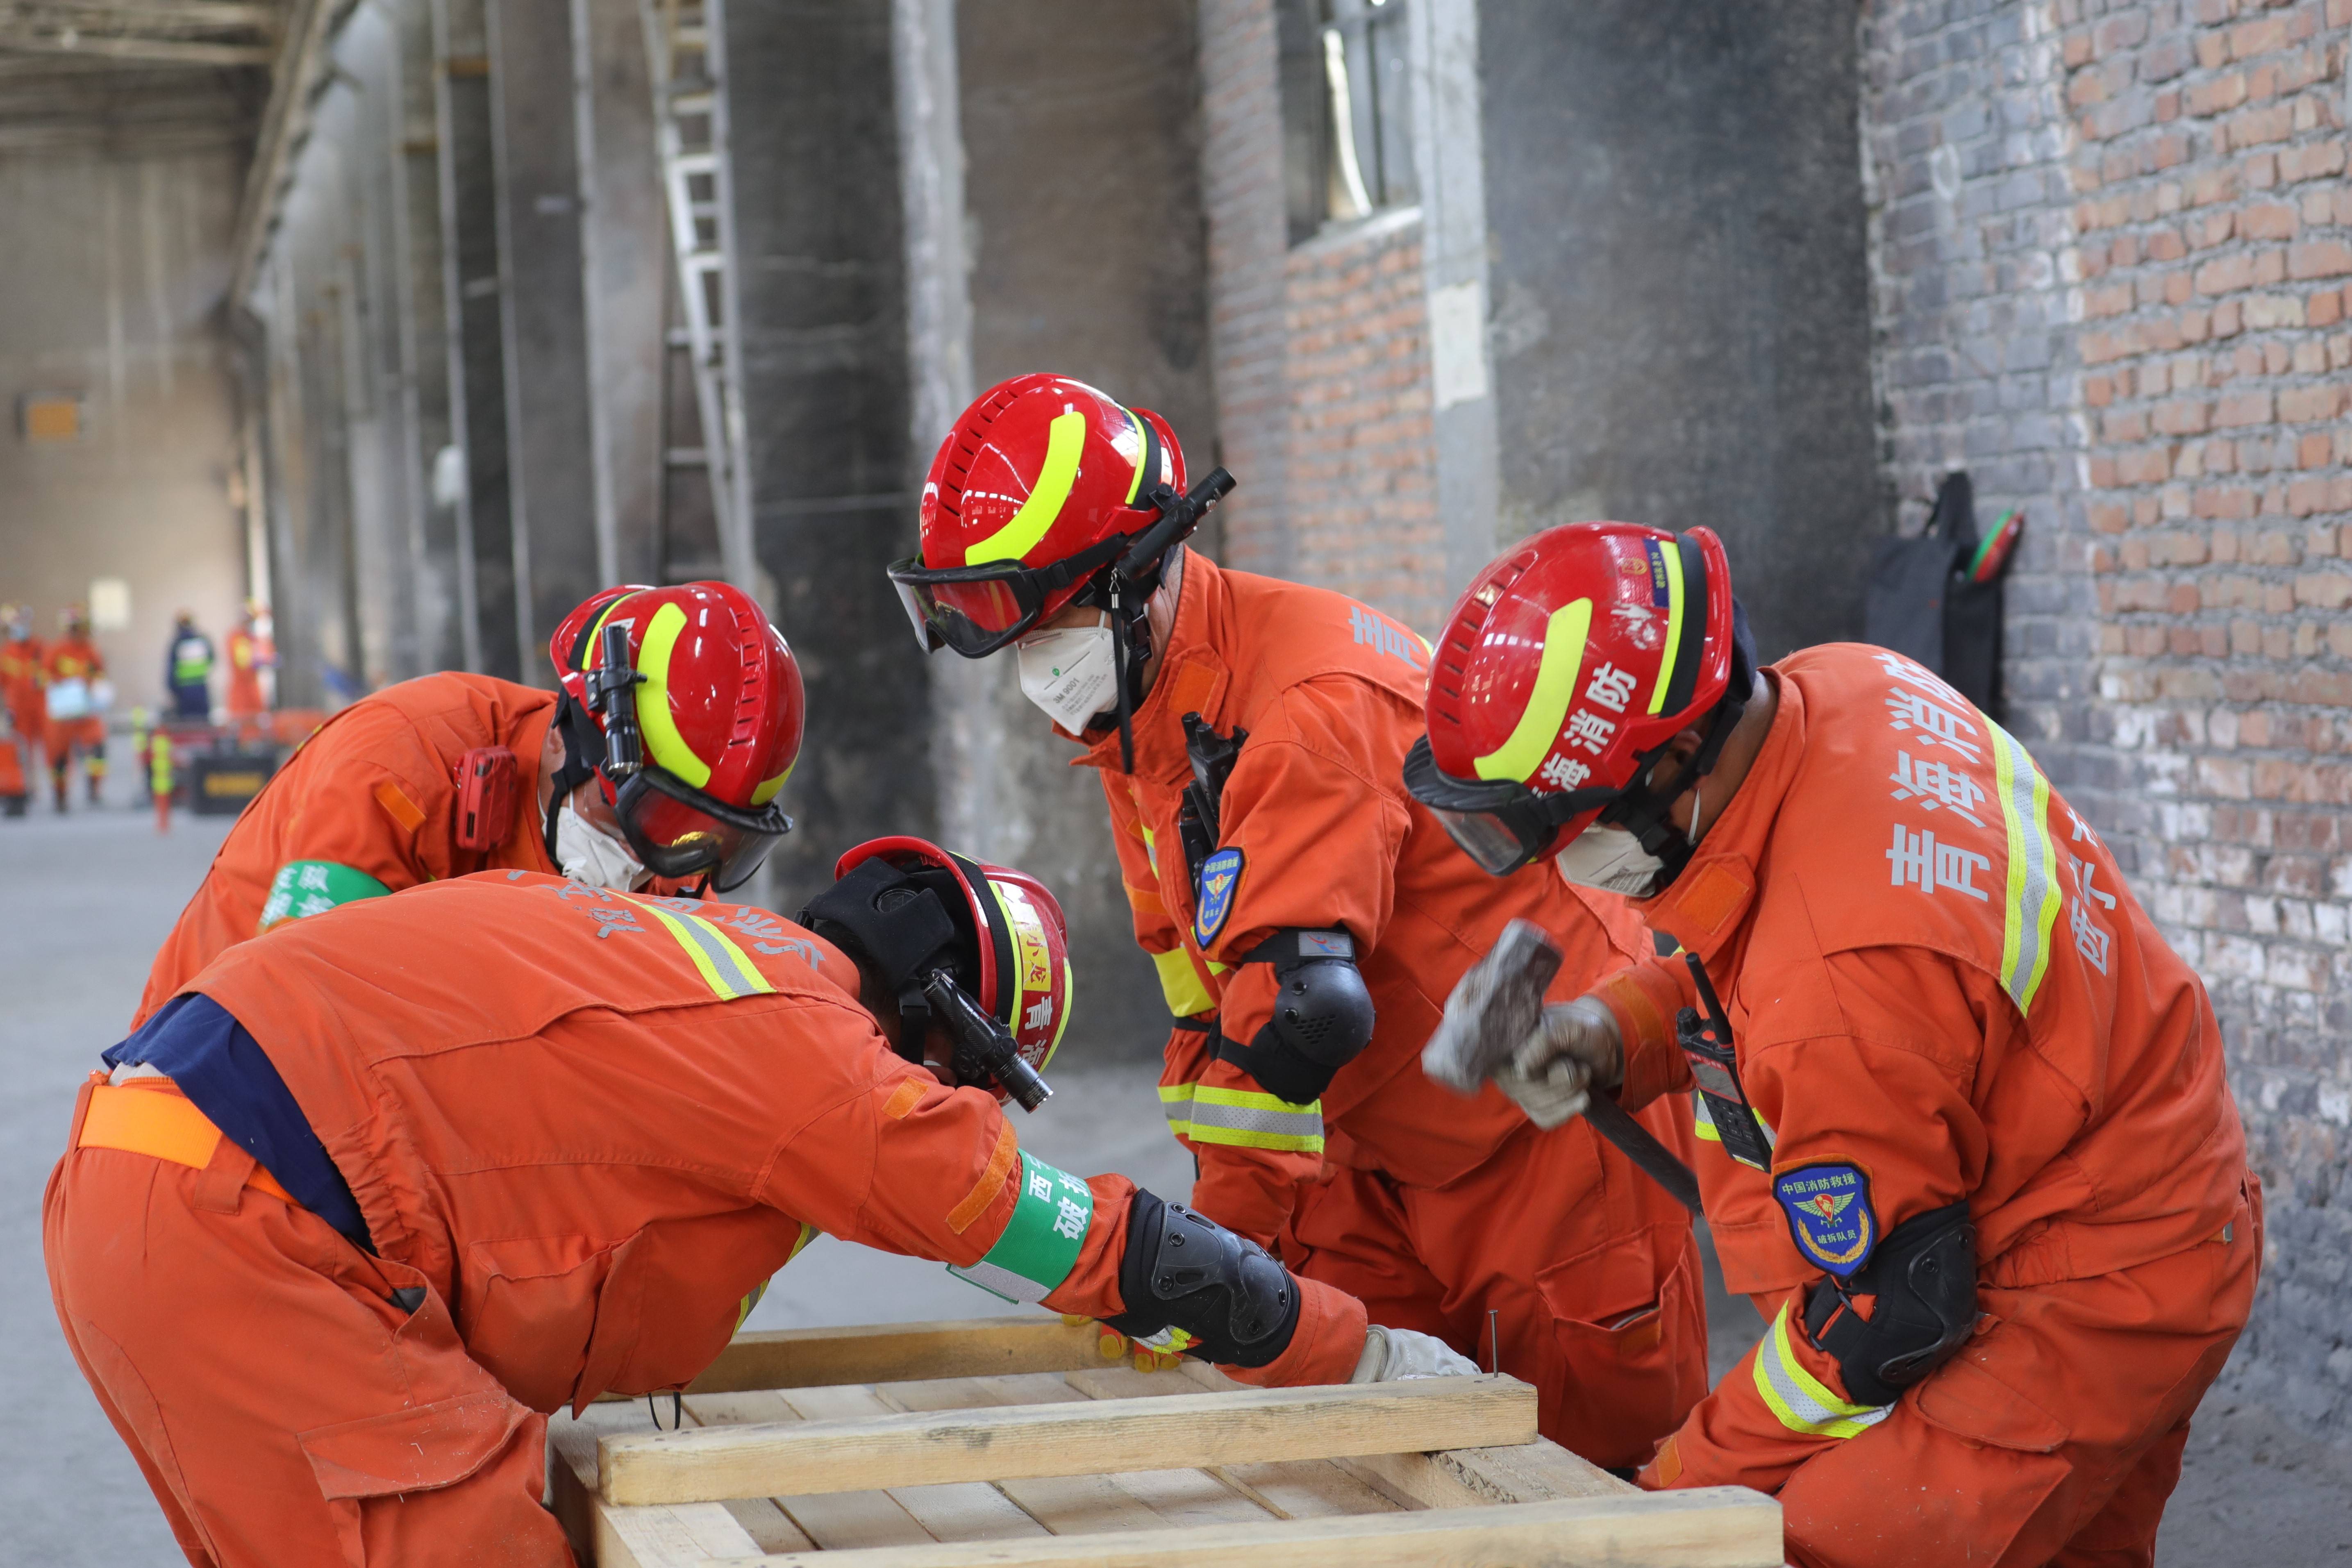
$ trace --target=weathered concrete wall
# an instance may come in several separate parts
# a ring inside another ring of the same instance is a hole
[[[2352,1273],[2352,1218],[2343,1204],[2352,1132],[2352,845],[2344,827],[2352,795],[2352,637],[2346,635],[2345,529],[2352,521],[2352,445],[2346,438],[2347,221],[2345,68],[2352,5],[2044,1],[1972,7],[1878,0],[1864,8],[1865,105],[1887,465],[1915,521],[1937,470],[1964,463],[1977,475],[1979,508],[2021,504],[2029,522],[2011,585],[2007,676],[2015,729],[2072,802],[2106,836],[2137,895],[2211,989],[2269,1212],[2263,1292],[2228,1374],[2239,1388],[2338,1441],[2352,1432],[2352,1340],[2343,1302]]]
[[[1197,475],[1216,461],[1214,413],[1209,377],[1194,65],[1195,13],[1191,0],[1157,0],[1107,8],[1085,0],[965,0],[957,9],[956,56],[970,280],[972,392],[1024,371],[1055,370],[1099,385],[1126,405],[1151,407],[1170,419]],[[1080,999],[1072,1042],[1090,1051],[1156,1054],[1168,1024],[1153,969],[1135,945],[1097,774],[1066,765],[1076,752],[1021,695],[1009,653],[952,676],[940,783],[941,831],[989,858],[1037,873],[1055,890],[1069,919]],[[945,422],[912,455],[927,466]]]
[[[1765,654],[1860,633],[1860,592],[1872,538],[1885,531],[1886,510],[1873,445],[1864,212],[1855,136],[1856,74],[1853,7],[1844,0],[1736,5],[1703,0],[1601,0],[1567,9],[1546,0],[1486,0],[1479,16],[1504,539],[1578,518],[1616,518],[1681,529],[1702,523],[1722,533]]]
[[[888,0],[766,0],[728,6],[726,37],[741,303],[742,375],[757,562],[775,584],[772,610],[801,660],[810,704],[806,743],[783,800],[801,826],[771,859],[770,901],[788,913],[828,881],[838,852],[871,836],[935,831],[928,676],[884,567],[913,550],[904,260]]]
[[[122,577],[131,588],[132,620],[128,629],[97,636],[119,689],[118,710],[163,700],[162,670],[173,610],[187,607],[219,647],[245,593],[241,520],[229,502],[228,480],[238,461],[232,392],[216,313],[226,278],[241,162],[228,147],[114,156],[61,147],[0,158],[0,277],[8,279],[9,308],[0,313],[0,394],[7,404],[0,441],[0,598],[33,605],[38,636],[53,636],[59,606],[86,599],[93,577]],[[84,436],[69,444],[27,444],[19,432],[16,399],[32,392],[78,393],[83,400]]]

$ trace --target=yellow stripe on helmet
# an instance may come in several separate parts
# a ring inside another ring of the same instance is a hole
[[[695,788],[706,788],[712,775],[712,768],[692,751],[676,724],[669,700],[668,672],[673,651],[688,623],[684,611],[675,604],[664,604],[653,615],[638,655],[637,671],[646,679],[635,689],[638,724],[652,761]]]
[[[1139,416],[1123,408],[1138,437],[1138,452],[1135,463],[1135,471],[1123,504],[1132,508],[1139,492],[1144,472],[1151,449],[1151,440]]]
[[[1523,783],[1531,777],[1555,742],[1574,700],[1592,612],[1592,600],[1585,597],[1553,612],[1548,620],[1537,678],[1528,705],[1508,739],[1496,751],[1475,760],[1475,773],[1484,781],[1503,778]]]
[[[1677,542],[1670,540],[1659,547],[1668,590],[1667,624],[1658,679],[1646,711],[1654,715],[1662,710],[1678,659],[1679,646],[1685,600],[1680,548]]]
[[[1073,408],[1055,417],[1049,427],[1048,449],[1037,479],[1027,500],[1003,529],[966,549],[966,565],[1022,558],[1040,542],[1056,520],[1076,479],[1087,428],[1086,416]]]
[[[783,772],[771,779],[764,781],[754,789],[749,804],[755,808],[767,805],[789,779],[796,763],[796,758],[795,763],[787,764]]]

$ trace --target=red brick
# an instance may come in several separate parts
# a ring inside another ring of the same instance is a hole
[[[2313,240],[2289,246],[2286,264],[2289,274],[2297,279],[2312,279],[2352,273],[2352,247],[2336,240]]]

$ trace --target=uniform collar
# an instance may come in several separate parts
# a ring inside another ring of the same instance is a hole
[[[1208,559],[1186,546],[1176,615],[1171,624],[1169,647],[1153,686],[1131,718],[1136,778],[1171,787],[1191,778],[1191,767],[1181,720],[1186,713],[1198,712],[1214,728],[1226,729],[1223,706],[1232,686],[1229,668],[1218,646],[1232,623],[1231,594],[1220,570]],[[1096,767],[1111,775],[1121,772],[1118,736],[1114,729],[1094,742],[1071,765]]]
[[[1746,777],[1676,880],[1654,900],[1635,906],[1652,928],[1666,931],[1710,966],[1738,958],[1759,883],[1759,872],[1777,817],[1801,762],[1808,726],[1803,700],[1796,684],[1768,669],[1763,678],[1773,681],[1779,700],[1772,724]]]

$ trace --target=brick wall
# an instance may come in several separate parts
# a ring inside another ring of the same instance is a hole
[[[1415,211],[1386,214],[1293,247],[1287,246],[1274,23],[1270,0],[1202,0],[1204,192],[1209,225],[1212,354],[1218,383],[1220,452],[1241,483],[1223,512],[1223,560],[1232,565],[1336,588],[1433,635],[1446,611],[1444,547],[1435,494],[1435,451],[1421,221]]]
[[[2352,1212],[2341,1205],[2352,1122],[2352,429],[2346,425],[2352,196],[2345,188],[2345,60],[2352,0],[1870,0],[1863,14],[1864,108],[1884,460],[1916,526],[1937,470],[1963,463],[1977,476],[1980,508],[2023,504],[2030,530],[2010,591],[2011,722],[2069,797],[2108,834],[2140,900],[2211,987],[2256,1162],[2269,1190],[2270,1246],[2263,1297],[2231,1376],[2331,1436],[2352,1434]]]

